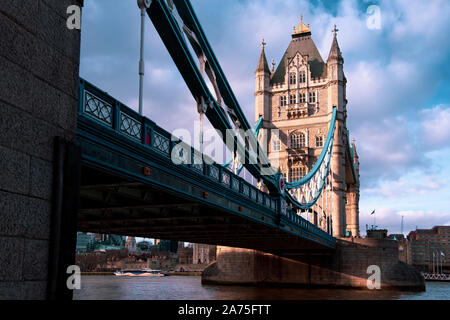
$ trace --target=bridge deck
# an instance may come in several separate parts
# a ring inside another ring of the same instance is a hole
[[[78,220],[78,230],[85,231],[146,237],[231,246],[256,249],[285,256],[303,251],[331,249],[335,247],[335,238],[286,208],[283,197],[273,197],[262,192],[218,164],[197,163],[193,161],[198,154],[191,148],[186,149],[192,164],[174,164],[171,159],[176,143],[171,141],[171,135],[146,118],[141,116],[89,83],[81,80],[80,85],[80,106],[78,118],[77,139],[82,148],[83,165],[82,169],[81,208]]]

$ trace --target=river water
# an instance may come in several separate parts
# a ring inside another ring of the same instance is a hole
[[[81,289],[74,291],[74,300],[263,300],[267,299],[274,300],[377,300],[450,300],[450,282],[426,282],[426,292],[405,292],[370,290],[324,289],[267,288],[256,287],[201,285],[201,277],[197,276],[138,277],[94,276],[81,276]]]

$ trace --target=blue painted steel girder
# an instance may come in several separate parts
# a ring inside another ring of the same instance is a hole
[[[182,34],[177,22],[172,15],[170,10],[165,2],[161,0],[154,0],[147,12],[147,13],[155,27],[176,65],[193,96],[199,102],[203,96],[207,103],[212,103],[213,108],[207,108],[206,115],[213,126],[215,128],[221,132],[224,143],[226,143],[226,130],[233,129],[223,109],[217,102],[209,90],[191,54]],[[209,63],[215,74],[220,93],[228,107],[234,112],[240,125],[240,129],[247,130],[252,130],[244,115],[214,54],[193,11],[192,7],[188,1],[175,1],[178,11],[184,22],[190,29],[194,31],[201,47],[207,58]],[[262,179],[272,194],[280,194],[279,183],[278,185],[279,174],[274,172],[273,176],[261,174],[262,168],[261,161],[255,164],[251,162],[247,147],[244,147],[246,151],[244,165],[249,172],[258,179]],[[250,144],[257,145],[258,157],[270,169],[270,164],[266,156],[260,147],[256,137],[254,137],[255,141]],[[234,143],[238,143],[236,137]]]

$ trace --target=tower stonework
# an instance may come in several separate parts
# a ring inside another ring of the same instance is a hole
[[[75,163],[75,156],[68,161],[64,160],[65,147],[74,140],[77,120],[80,49],[80,30],[67,28],[67,8],[72,5],[83,6],[83,0],[36,0],[30,1],[18,0],[14,1],[0,1],[0,27],[1,31],[0,60],[0,268],[0,300],[19,299],[61,299],[69,295],[56,295],[56,284],[60,284],[67,291],[66,280],[68,276],[66,269],[70,263],[64,264],[70,260],[75,261],[76,230],[72,230],[73,224],[65,224],[75,211],[68,201],[56,201],[62,198],[63,188],[70,179],[66,174],[62,180],[62,172],[68,162]],[[62,203],[67,204],[68,210],[63,210]],[[73,189],[65,194],[76,194]]]
[[[326,140],[334,106],[337,108],[337,121],[333,144],[333,150],[330,164],[332,181],[328,186],[331,197],[325,198],[324,193],[309,213],[305,213],[310,221],[318,225],[336,237],[359,236],[359,164],[355,143],[350,144],[346,121],[347,116],[346,79],[343,68],[344,60],[338,44],[336,26],[333,31],[334,35],[327,61],[323,60],[311,37],[311,30],[301,22],[294,30],[291,41],[275,71],[269,69],[264,49],[265,44],[263,39],[261,53],[255,73],[255,121],[263,116],[263,127],[261,141],[264,141],[270,162],[275,167],[279,168],[288,182],[296,181],[306,175],[318,159]]]

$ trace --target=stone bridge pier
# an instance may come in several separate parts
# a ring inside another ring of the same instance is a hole
[[[421,291],[425,291],[425,283],[421,274],[414,268],[398,260],[398,249],[396,241],[361,238],[347,238],[337,240],[337,249],[333,252],[298,255],[295,259],[282,257],[275,255],[254,250],[226,247],[217,247],[217,261],[207,267],[202,275],[202,284],[253,285],[344,288],[368,289],[367,280],[374,272],[368,273],[368,267],[372,265],[380,266],[380,279],[381,289],[387,289]]]
[[[83,6],[83,0],[16,0],[12,1],[0,1],[0,156],[0,299],[54,299],[63,297],[55,283],[64,283],[65,269],[74,262],[76,232],[73,219],[76,215],[76,181],[71,185],[69,175],[63,178],[63,172],[76,172],[76,157],[71,157],[77,121],[79,67],[80,55],[80,30],[67,28],[67,8],[71,5]],[[74,196],[63,201],[62,193]],[[63,289],[68,299],[72,295]],[[75,166],[69,169],[71,160]]]

